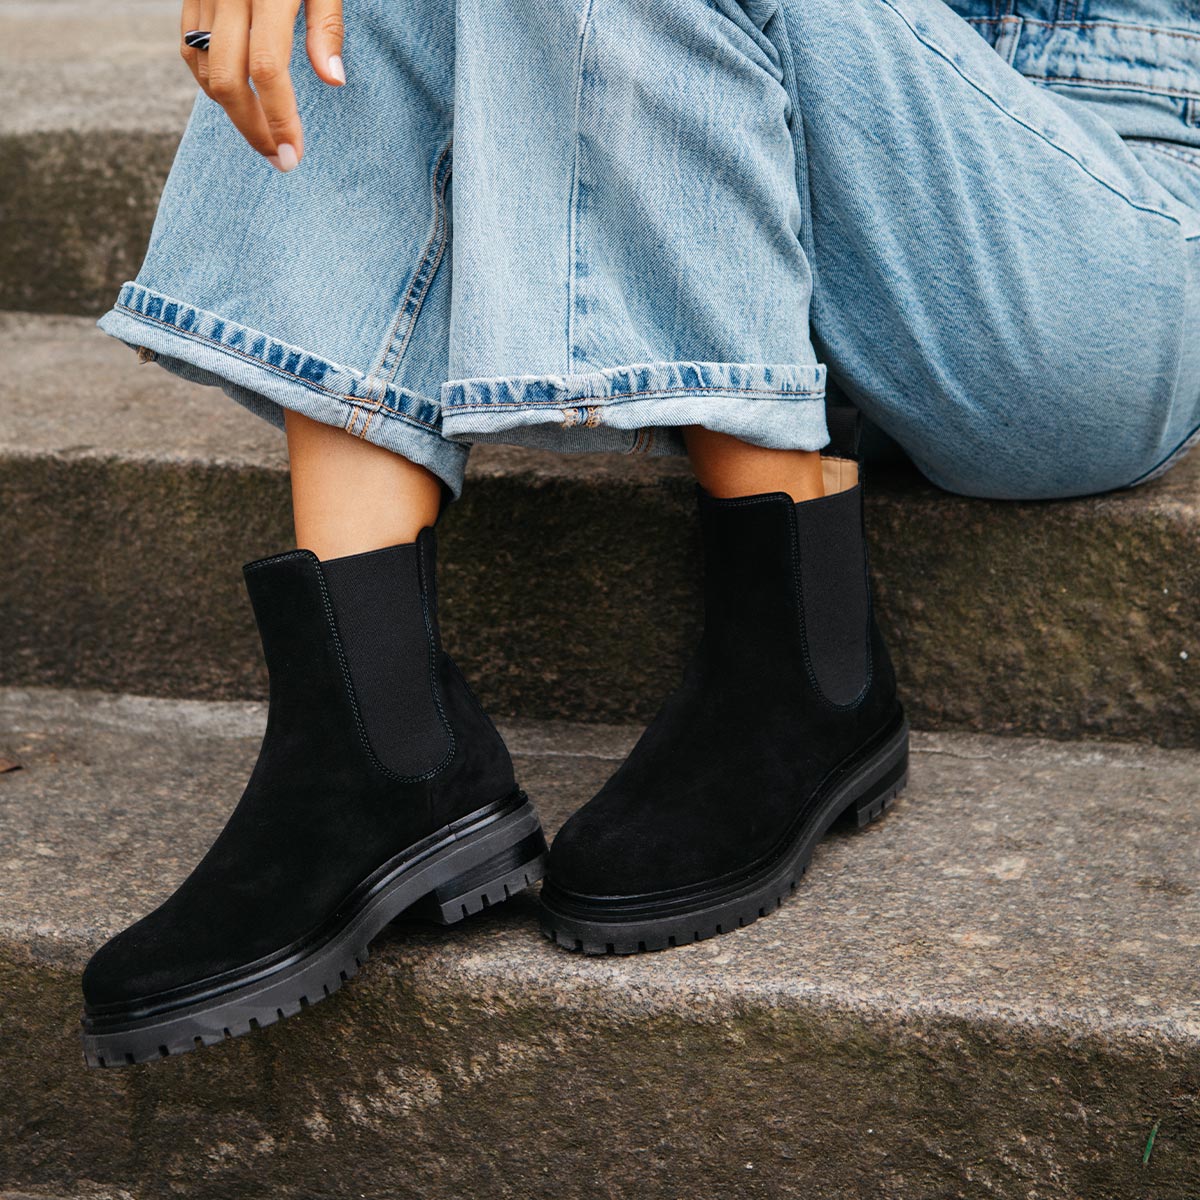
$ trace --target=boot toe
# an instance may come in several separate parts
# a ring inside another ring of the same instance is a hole
[[[242,967],[273,947],[270,939],[262,935],[255,922],[244,913],[238,932],[249,940],[236,942],[232,926],[205,917],[205,910],[177,893],[156,909],[104,943],[87,964],[80,980],[86,1007],[129,1005],[184,987],[191,986]]]
[[[84,969],[81,984],[86,1007],[90,1009],[106,1006],[129,1003],[172,987],[183,979],[174,979],[160,956],[154,953],[148,944],[150,940],[144,919],[112,937],[95,952]]]
[[[566,822],[553,840],[549,853],[548,879],[562,891],[589,896],[609,896],[625,894],[631,882],[628,841],[630,830],[619,823],[604,820],[602,815],[585,805]]]
[[[665,818],[662,813],[629,797],[601,793],[570,817],[554,839],[550,851],[548,877],[554,888],[580,896],[602,898],[632,898],[699,885],[738,867],[757,849],[719,823]]]

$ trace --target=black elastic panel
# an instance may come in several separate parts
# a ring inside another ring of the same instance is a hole
[[[857,486],[832,495],[796,504],[805,626],[810,659],[820,690],[829,702],[844,704],[856,698],[866,685],[869,667],[868,593],[861,513],[861,489]]]
[[[420,775],[440,765],[450,748],[449,734],[435,704],[432,643],[423,610],[416,544],[408,544],[322,562],[322,566],[361,714],[373,752],[384,765],[401,776]]]

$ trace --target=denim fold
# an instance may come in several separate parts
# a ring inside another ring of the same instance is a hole
[[[698,425],[763,447],[817,450],[829,443],[825,414],[825,365],[796,365],[674,362],[638,364],[559,376],[525,376],[448,381],[441,389],[442,429],[448,438],[470,442],[504,442],[519,436],[527,445],[540,439],[547,446],[564,439],[561,431],[576,430],[591,450],[676,454],[682,449],[680,426]]]
[[[249,410],[282,430],[286,408],[325,424],[341,426],[350,433],[426,467],[459,494],[469,450],[441,436],[439,402],[393,385],[372,387],[361,372],[323,358],[264,333],[133,282],[124,283],[112,308],[96,321],[100,329],[137,350],[142,361],[155,361],[176,375],[196,383],[217,387]]]

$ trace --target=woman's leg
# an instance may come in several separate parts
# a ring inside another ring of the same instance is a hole
[[[1044,21],[1046,4],[1012,4],[1007,20],[970,25],[940,0],[781,0],[770,30],[791,63],[787,85],[796,98],[807,253],[814,271],[812,326],[816,352],[847,397],[904,447],[931,480],[956,492],[1004,499],[1080,495],[1128,485],[1162,464],[1200,425],[1200,179],[1189,194],[1168,192],[1097,109],[1023,76],[1014,66],[1052,80],[1083,75],[1142,90],[1143,107],[1155,96],[1175,106],[1182,137],[1184,102],[1166,95],[1187,85],[1200,93],[1200,39],[1119,22],[1114,25]]]
[[[642,36],[676,64],[658,68],[664,94],[683,76],[696,91],[682,145],[709,137],[710,94],[726,100],[717,163],[742,143],[748,73],[764,87],[758,110],[793,131],[802,254],[792,282],[814,278],[813,343],[795,334],[789,361],[827,362],[845,391],[943,485],[982,495],[1051,497],[1121,486],[1153,468],[1200,420],[1200,360],[1181,341],[1197,328],[1200,215],[1158,186],[1114,131],[1024,80],[939,0],[765,1],[708,8],[672,46]],[[857,463],[844,446],[826,456],[826,494],[792,497],[766,450],[737,445],[723,411],[705,432],[686,434],[698,474],[722,490],[699,497],[706,577],[704,635],[684,675],[617,773],[558,833],[542,902],[544,930],[560,943],[589,952],[628,952],[689,942],[754,920],[775,907],[803,871],[814,842],[840,812],[874,818],[904,783],[908,744],[891,668],[870,607]],[[698,223],[685,250],[662,236],[671,208],[652,232],[675,258],[666,274],[695,288],[668,309],[686,331],[702,331],[714,297],[724,305],[732,343],[778,329],[723,244]],[[723,173],[688,178],[675,157],[631,153],[618,105],[581,106],[593,126],[580,141],[588,185],[606,195],[635,184],[619,174],[622,161],[667,163],[650,189],[722,189]],[[587,258],[574,344],[615,350],[611,296],[632,285],[598,254]],[[581,93],[609,101],[631,66],[602,27],[622,6],[598,6],[591,74]],[[711,16],[723,12],[748,55],[743,72],[711,53],[708,72],[687,65],[686,49],[712,39]],[[578,217],[582,244],[602,247],[626,233],[615,198],[600,207],[589,197]],[[791,450],[812,449],[802,423],[777,404],[772,413]],[[596,425],[626,420],[622,401],[595,409]],[[705,267],[720,262],[725,290],[705,288]],[[761,200],[752,167],[729,173]],[[648,107],[642,149],[651,146],[658,111]],[[625,93],[658,96],[640,74]],[[779,265],[761,246],[753,264]],[[705,414],[700,390],[684,402]],[[771,111],[765,96],[787,97]]]
[[[452,437],[579,449],[682,452],[681,427],[696,425],[776,449],[820,449],[826,369],[844,394],[896,440],[934,481],[959,492],[1010,498],[1060,497],[1120,487],[1157,468],[1200,424],[1200,210],[1164,188],[1119,134],[1093,111],[1023,77],[942,0],[732,0],[679,5],[660,0],[539,0],[518,4],[460,0],[455,159],[454,334],[442,427]],[[1200,74],[1200,39],[1175,38]],[[1131,44],[1126,68],[1149,70]],[[1079,50],[1087,31],[1065,38]],[[1021,37],[1042,37],[1034,20]]]
[[[727,498],[774,491],[786,492],[795,501],[811,499],[825,494],[820,453],[814,451],[774,450],[752,445],[729,435],[694,426],[684,428],[684,439],[697,481],[714,497]]]
[[[215,385],[282,428],[288,411],[398,454],[433,473],[456,495],[461,489],[468,449],[442,437],[438,393],[447,373],[450,285],[449,183],[454,119],[454,7],[429,0],[346,0],[346,87],[329,88],[314,75],[305,57],[302,11],[290,63],[305,136],[305,159],[295,171],[280,174],[248,146],[218,105],[199,92],[161,200],[144,260],[135,279],[125,283],[99,327],[184,377]],[[348,501],[358,522],[377,519]]]
[[[429,470],[397,454],[290,410],[285,416],[290,467],[293,513],[297,545],[312,550],[320,559],[335,558],[415,541],[421,530],[436,523],[443,498],[443,484]]]
[[[816,451],[825,443],[824,374],[807,337],[810,277],[799,235],[803,216],[796,185],[796,163],[780,57],[744,8],[732,0],[458,0],[458,91],[455,116],[453,296],[449,378],[442,390],[443,430],[455,440],[513,442],[559,449],[684,453],[682,427],[697,426],[771,449]]]
[[[297,89],[307,137],[301,167],[282,175],[242,143],[222,112],[201,93],[171,172],[145,262],[100,325],[186,377],[218,385],[287,429],[298,546],[243,567],[270,680],[267,724],[257,761],[240,800],[208,853],[164,904],[102,946],[84,971],[84,1045],[90,1063],[110,1066],[178,1053],[291,1016],[337,989],[364,962],[371,937],[403,910],[448,924],[539,879],[546,849],[537,817],[517,786],[507,749],[441,645],[437,606],[435,524],[444,492],[460,489],[467,450],[441,437],[436,396],[445,377],[448,339],[447,189],[453,84],[453,13],[436,0],[352,0],[347,5],[347,88],[330,93],[299,63]]]

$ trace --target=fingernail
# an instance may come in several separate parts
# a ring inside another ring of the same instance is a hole
[[[276,156],[272,156],[278,169],[284,172],[288,172],[294,169],[298,164],[298,159],[295,148],[289,143],[278,144]]]
[[[328,64],[328,70],[341,84],[345,84],[346,80],[342,59],[340,55],[335,55],[330,57]]]
[[[272,165],[278,169],[282,169],[281,167],[280,160],[278,155],[270,155],[266,157]]]

